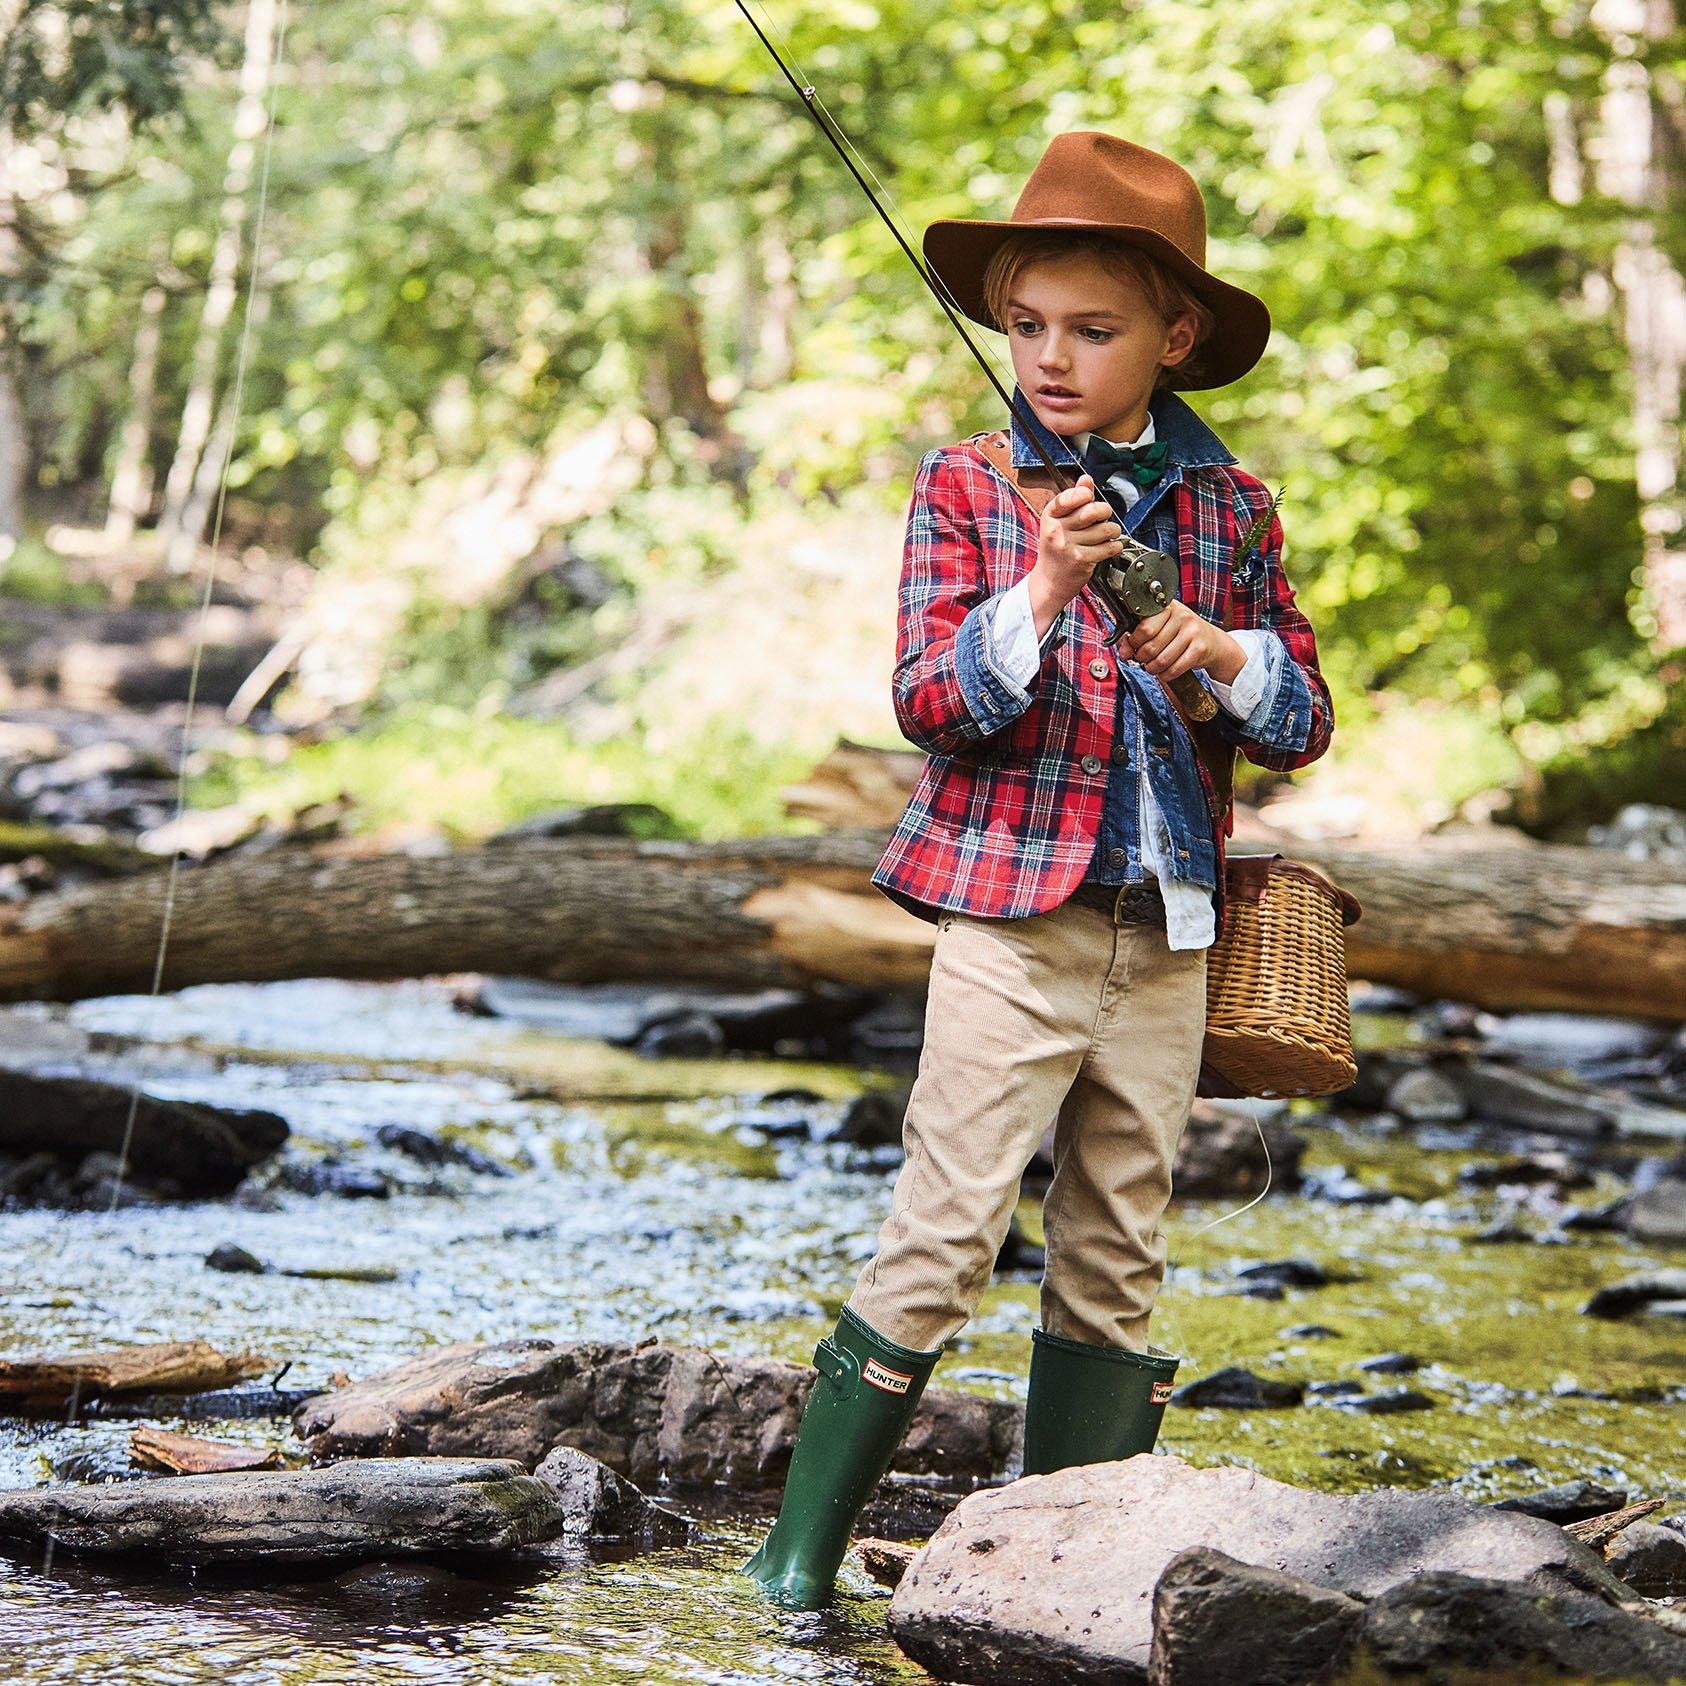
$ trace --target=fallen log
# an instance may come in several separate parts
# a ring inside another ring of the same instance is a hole
[[[392,978],[478,970],[581,982],[616,980],[727,982],[743,988],[835,982],[916,989],[926,982],[933,927],[898,908],[868,882],[885,840],[878,829],[707,842],[587,837],[520,839],[458,852],[352,855],[332,845],[216,860],[180,871],[162,987],[306,977]],[[1451,844],[1385,851],[1296,841],[1291,854],[1320,868],[1360,899],[1365,916],[1347,931],[1351,975],[1495,1008],[1567,1008],[1686,1020],[1686,888],[1676,867],[1586,847]],[[0,998],[75,999],[150,987],[165,890],[164,873],[59,891],[0,911]]]
[[[274,1359],[255,1353],[223,1353],[202,1338],[36,1358],[0,1360],[0,1400],[8,1412],[55,1410],[73,1399],[90,1400],[99,1396],[147,1391],[185,1394],[225,1387],[275,1367]]]

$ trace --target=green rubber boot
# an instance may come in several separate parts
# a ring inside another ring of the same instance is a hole
[[[888,1467],[907,1430],[929,1376],[944,1348],[924,1353],[889,1341],[845,1306],[833,1334],[820,1341],[813,1358],[818,1373],[800,1424],[778,1516],[762,1546],[740,1570],[760,1583],[775,1603],[798,1609],[815,1609],[827,1603],[857,1516]]]
[[[1084,1343],[1038,1329],[1033,1331],[1024,1443],[1023,1474],[1042,1474],[1070,1466],[1123,1459],[1153,1449],[1180,1360],[1155,1348],[1144,1352]]]

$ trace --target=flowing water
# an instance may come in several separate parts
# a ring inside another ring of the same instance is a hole
[[[780,1136],[758,1127],[808,1117],[826,1127],[877,1073],[772,1060],[659,1061],[455,1012],[445,985],[312,983],[221,987],[0,1014],[8,1044],[88,1032],[108,1068],[176,1096],[273,1109],[291,1124],[290,1161],[344,1158],[388,1173],[396,1191],[385,1201],[302,1194],[85,1213],[0,1214],[0,1352],[9,1356],[193,1336],[272,1355],[287,1388],[323,1387],[337,1371],[361,1377],[447,1340],[642,1335],[804,1360],[834,1319],[886,1211],[896,1154]],[[1474,1243],[1495,1199],[1459,1186],[1471,1140],[1307,1119],[1308,1169],[1395,1192],[1385,1205],[1279,1195],[1199,1236],[1224,1205],[1182,1204],[1168,1219],[1172,1266],[1155,1317],[1155,1339],[1186,1355],[1180,1382],[1232,1363],[1293,1380],[1362,1379],[1372,1393],[1404,1381],[1433,1397],[1431,1410],[1366,1417],[1326,1402],[1273,1411],[1172,1409],[1160,1444],[1199,1463],[1230,1462],[1329,1491],[1438,1484],[1484,1500],[1584,1474],[1645,1496],[1686,1496],[1686,1324],[1663,1319],[1608,1323],[1578,1313],[1594,1288],[1669,1259],[1612,1235],[1586,1232],[1558,1245]],[[298,1683],[888,1681],[926,1679],[884,1636],[885,1594],[851,1569],[834,1610],[802,1615],[772,1611],[733,1569],[766,1525],[750,1508],[709,1515],[701,1543],[642,1556],[498,1569],[383,1563],[281,1584],[17,1553],[0,1559],[0,1651],[8,1680]],[[1037,1296],[1034,1275],[998,1277],[937,1379],[1000,1397],[1022,1395]],[[67,1468],[121,1468],[132,1422],[0,1422],[0,1485],[34,1485]],[[406,1125],[483,1150],[512,1174],[426,1168],[374,1142],[381,1124]],[[1237,1267],[1290,1256],[1314,1259],[1340,1280],[1274,1301],[1238,1295]],[[372,1282],[216,1272],[203,1260],[220,1243],[236,1243],[274,1267],[396,1273]],[[297,1450],[280,1421],[192,1424],[194,1431]],[[1414,1376],[1363,1377],[1360,1360],[1400,1349],[1423,1361]],[[1608,1175],[1575,1199],[1595,1205],[1621,1187]],[[818,1099],[762,1100],[794,1086]],[[1035,1202],[1020,1217],[1039,1236]]]

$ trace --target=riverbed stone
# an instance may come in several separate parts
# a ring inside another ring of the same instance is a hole
[[[988,1684],[1147,1679],[1154,1587],[1173,1557],[1192,1546],[1215,1547],[1238,1559],[1365,1600],[1430,1571],[1450,1571],[1512,1581],[1548,1595],[1582,1593],[1613,1604],[1633,1595],[1592,1550],[1543,1519],[1496,1511],[1448,1493],[1386,1490],[1347,1496],[1302,1490],[1241,1468],[1198,1469],[1168,1454],[1145,1454],[1113,1463],[1070,1468],[966,1496],[910,1565],[891,1604],[890,1629],[904,1651],[941,1678]]]
[[[1366,1612],[1353,1664],[1357,1677],[1415,1681],[1572,1679],[1586,1681],[1671,1683],[1686,1679],[1686,1639],[1658,1623],[1585,1594],[1553,1592],[1538,1587],[1435,1569],[1383,1591]]]
[[[317,1457],[420,1454],[510,1457],[531,1468],[556,1445],[575,1446],[636,1482],[663,1480],[755,1487],[781,1483],[814,1374],[813,1367],[772,1358],[717,1356],[698,1347],[615,1341],[554,1342],[535,1339],[493,1343],[458,1343],[429,1352],[394,1369],[311,1400],[296,1414],[295,1430]],[[976,1481],[1003,1475],[1022,1434],[1022,1406],[944,1388],[928,1388],[891,1468],[902,1473]]]
[[[1148,1677],[1153,1686],[1297,1686],[1324,1678],[1349,1649],[1366,1607],[1359,1600],[1274,1569],[1241,1562],[1222,1551],[1202,1546],[1180,1552],[1167,1563],[1154,1588]]]
[[[1497,1501],[1492,1505],[1495,1510],[1514,1511],[1548,1520],[1561,1525],[1588,1520],[1619,1510],[1628,1503],[1628,1490],[1610,1488],[1590,1479],[1581,1478]]]
[[[562,1508],[553,1489],[509,1460],[478,1458],[397,1458],[357,1460],[316,1469],[219,1473],[160,1480],[0,1492],[0,1536],[35,1542],[51,1539],[64,1549],[101,1554],[137,1553],[165,1562],[278,1562],[397,1556],[434,1552],[504,1553],[554,1538],[563,1524]]]
[[[685,1519],[648,1498],[637,1486],[596,1459],[572,1447],[556,1446],[540,1461],[533,1474],[554,1492],[560,1509],[560,1536],[569,1540],[612,1540],[662,1543],[682,1541],[690,1534]]]
[[[1621,1226],[1628,1235],[1640,1242],[1662,1246],[1686,1246],[1686,1173],[1671,1173],[1635,1195],[1624,1206],[1621,1213]]]
[[[1642,1596],[1653,1599],[1686,1597],[1686,1537],[1672,1528],[1641,1521],[1625,1527],[1610,1544],[1606,1562],[1612,1571]]]
[[[1686,1267],[1637,1273],[1598,1290],[1582,1309],[1585,1314],[1606,1319],[1622,1319],[1646,1310],[1657,1303],[1686,1300]]]
[[[131,1184],[162,1183],[188,1196],[205,1196],[228,1192],[252,1168],[279,1150],[290,1134],[285,1120],[271,1112],[172,1099],[141,1092],[135,1106],[132,1132],[128,1129],[132,1086],[69,1072],[29,1072],[0,1067],[0,1151],[28,1156],[42,1151],[78,1163],[91,1154],[117,1154],[128,1143],[126,1177]]]
[[[1257,1125],[1251,1116],[1218,1109],[1208,1102],[1197,1102],[1179,1141],[1173,1170],[1172,1193],[1179,1200],[1248,1197],[1263,1190],[1268,1172],[1272,1187],[1283,1193],[1301,1186],[1301,1162],[1306,1146],[1305,1138],[1282,1118],[1261,1116]]]

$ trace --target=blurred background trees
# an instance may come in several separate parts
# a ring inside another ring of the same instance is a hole
[[[274,714],[319,740],[217,762],[200,790],[291,803],[351,787],[377,823],[407,817],[474,834],[550,800],[651,795],[705,833],[779,825],[775,788],[840,734],[895,743],[887,692],[900,529],[920,452],[1005,418],[941,314],[733,6],[712,0],[457,0],[396,5],[0,4],[0,540],[3,593],[52,600],[126,565],[143,597],[185,601],[223,455],[230,461],[223,546],[251,570],[302,559],[311,572],[281,656]],[[1164,0],[1149,9],[1060,0],[935,7],[883,2],[776,6],[763,14],[898,204],[911,242],[933,215],[1003,216],[1052,132],[1103,127],[1177,156],[1206,190],[1214,268],[1264,295],[1276,324],[1268,356],[1242,383],[1190,399],[1250,469],[1285,490],[1289,572],[1319,634],[1343,729],[1318,781],[1325,825],[1383,832],[1497,813],[1564,835],[1631,799],[1676,800],[1686,778],[1686,551],[1677,428],[1686,340],[1682,30],[1671,0],[1464,4]],[[276,122],[261,247],[254,240],[265,113]],[[236,414],[236,352],[254,279],[246,385]]]

